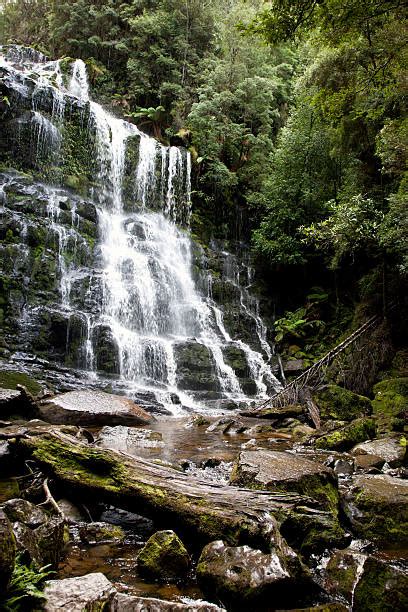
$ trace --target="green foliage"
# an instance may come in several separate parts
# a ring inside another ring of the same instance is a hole
[[[0,601],[0,610],[4,610],[4,612],[17,612],[23,610],[30,610],[39,607],[41,603],[45,598],[43,591],[44,582],[55,572],[49,570],[47,566],[38,569],[33,563],[25,564],[21,555],[16,558],[15,566],[8,589]]]
[[[304,308],[300,308],[293,312],[286,312],[284,317],[277,319],[274,324],[275,334],[275,341],[279,343],[285,340],[297,339],[302,338],[312,331],[315,331],[324,326],[324,322],[320,320],[308,320],[307,315],[307,309],[305,306]]]

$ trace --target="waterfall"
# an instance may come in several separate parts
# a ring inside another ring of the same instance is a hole
[[[109,352],[118,366],[116,386],[131,395],[150,394],[175,414],[182,406],[199,408],[211,398],[236,402],[248,400],[236,371],[226,356],[226,349],[231,348],[245,355],[249,376],[255,383],[257,398],[265,397],[270,388],[279,386],[268,363],[273,352],[266,340],[266,329],[257,310],[250,306],[248,290],[241,290],[241,308],[253,318],[262,351],[254,350],[243,341],[232,338],[225,325],[222,310],[209,294],[201,294],[192,275],[193,263],[191,242],[187,232],[191,211],[191,158],[189,152],[174,146],[166,147],[140,131],[137,127],[110,114],[90,96],[86,67],[82,59],[73,62],[71,75],[65,87],[59,63],[37,58],[20,57],[20,68],[14,55],[13,69],[28,72],[37,80],[33,95],[34,117],[39,126],[37,146],[44,141],[55,153],[59,152],[61,136],[58,128],[64,120],[64,111],[68,99],[89,112],[88,130],[95,140],[97,170],[92,189],[92,198],[96,205],[99,236],[96,267],[88,276],[88,288],[81,299],[72,300],[73,286],[83,278],[84,271],[75,267],[67,256],[72,249],[85,247],[75,206],[70,209],[71,226],[67,228],[60,219],[61,212],[55,188],[47,188],[49,224],[58,240],[58,265],[62,308],[83,320],[84,331],[80,350],[82,363],[93,378],[103,377],[104,365],[98,353],[101,334],[109,340]],[[132,170],[133,194],[124,191],[128,145],[138,141],[137,162]],[[49,119],[42,115],[41,97],[47,90],[52,93],[54,104]],[[199,370],[198,380],[190,373]],[[232,281],[239,287],[239,278]]]

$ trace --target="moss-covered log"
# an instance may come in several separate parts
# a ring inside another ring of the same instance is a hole
[[[49,431],[27,436],[16,441],[16,452],[22,452],[36,460],[47,474],[53,476],[84,499],[110,503],[150,517],[165,527],[177,526],[177,531],[190,536],[199,544],[221,538],[231,545],[248,544],[268,551],[277,527],[275,516],[281,516],[299,506],[304,506],[309,499],[305,496],[289,493],[274,494],[269,492],[250,490],[211,483],[194,478],[170,467],[157,464],[112,450],[100,450],[58,431]]]

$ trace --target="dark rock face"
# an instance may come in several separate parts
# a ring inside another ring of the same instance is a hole
[[[344,509],[352,525],[353,530],[359,537],[372,540],[387,549],[396,545],[404,547],[408,545],[408,481],[387,475],[360,475],[353,478],[351,488],[345,495],[343,502]]]
[[[0,593],[4,593],[13,572],[16,552],[15,540],[11,524],[7,516],[4,511],[0,508]]]
[[[39,410],[42,418],[49,422],[55,424],[96,425],[112,424],[135,425],[146,424],[151,421],[152,417],[132,401],[124,397],[110,394],[99,391],[73,391],[56,397],[41,404]]]
[[[199,391],[219,391],[220,389],[214,386],[215,376],[215,364],[208,348],[203,345],[193,342],[176,345],[175,356],[177,365],[178,385],[181,389],[193,389]]]
[[[188,553],[183,544],[176,534],[172,530],[157,532],[151,536],[137,558],[138,571],[143,575],[155,578],[160,581],[176,581],[185,578],[190,566],[190,559]]]
[[[302,586],[311,586],[309,576],[302,568],[296,556],[282,540],[269,555],[248,546],[228,547],[220,540],[208,544],[203,550],[197,566],[197,576],[200,585],[206,593],[215,593],[220,600],[235,606],[259,605],[272,600],[276,606],[296,601],[297,596],[301,596]]]

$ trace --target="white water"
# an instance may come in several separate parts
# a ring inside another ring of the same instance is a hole
[[[89,105],[89,127],[96,135],[98,173],[93,195],[98,207],[102,280],[99,312],[74,311],[84,319],[86,332],[82,349],[87,367],[94,377],[96,362],[93,331],[102,326],[110,330],[118,356],[121,386],[130,393],[152,391],[159,401],[174,412],[178,410],[172,403],[172,396],[177,395],[183,406],[198,407],[194,394],[178,388],[176,351],[179,344],[194,343],[205,346],[212,357],[215,371],[214,388],[218,384],[223,397],[237,401],[246,399],[234,370],[225,361],[223,349],[226,345],[235,346],[245,352],[251,376],[256,382],[258,397],[265,397],[269,386],[279,386],[267,362],[272,353],[265,337],[265,328],[259,316],[250,310],[241,294],[241,305],[255,320],[258,337],[267,359],[240,340],[233,341],[225,328],[222,312],[210,296],[201,296],[193,281],[191,246],[188,234],[175,224],[187,225],[191,214],[191,154],[176,147],[165,147],[139,131],[135,126],[111,115],[90,98],[85,63],[81,60],[74,61],[71,78],[66,88],[57,62],[50,63],[42,59],[27,69],[41,75],[33,99],[39,100],[38,92],[50,88],[55,102],[50,120],[43,117],[37,109],[34,116],[44,132],[47,121],[47,142],[57,150],[57,127],[53,124],[63,122],[66,95],[76,98],[82,107]],[[60,209],[50,190],[48,209],[51,227],[58,237],[58,256],[62,307],[72,309],[70,295],[75,272],[66,262],[65,253],[74,236],[80,236],[74,228],[79,219],[72,208],[72,228],[68,229],[59,223]],[[122,196],[127,142],[130,137],[139,139],[139,154],[135,177],[134,203],[130,211]]]

